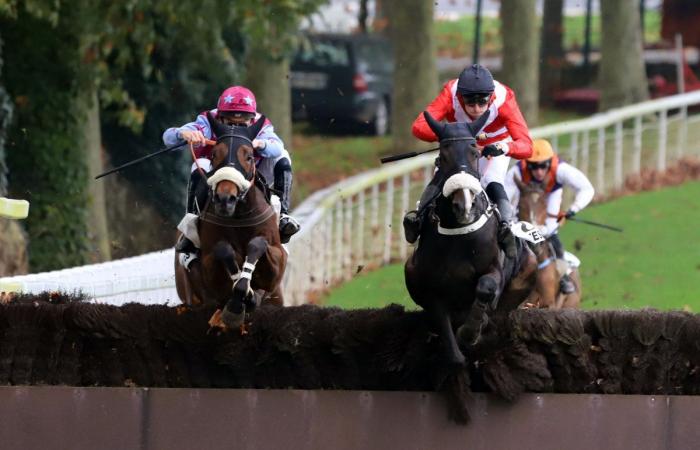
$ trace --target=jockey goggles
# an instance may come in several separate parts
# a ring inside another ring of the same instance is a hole
[[[546,161],[542,162],[528,162],[527,164],[527,168],[531,171],[533,171],[539,169],[548,169],[550,166],[550,161]]]
[[[483,106],[487,105],[491,96],[490,92],[486,94],[467,94],[462,96],[465,105],[473,106],[474,105]]]

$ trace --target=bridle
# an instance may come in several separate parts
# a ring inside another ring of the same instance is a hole
[[[249,144],[252,149],[253,147],[253,143],[248,137],[237,134],[232,133],[228,133],[217,137],[216,144],[221,143],[224,139],[229,138],[237,138],[242,140]],[[214,169],[217,170],[226,166],[235,168],[235,163],[232,159],[233,149],[233,139],[230,140],[225,164],[218,165],[220,166]],[[246,180],[252,183],[255,177],[256,169],[255,163],[253,164],[250,178]]]
[[[470,146],[467,150],[477,155],[476,162],[476,171],[472,168],[462,164],[458,166],[458,171],[463,171],[479,179],[479,161],[480,157],[479,152],[472,148]],[[473,137],[462,136],[464,137],[459,137],[445,138],[439,141],[440,147],[442,149],[443,143],[449,142],[470,141],[476,142],[476,139]]]

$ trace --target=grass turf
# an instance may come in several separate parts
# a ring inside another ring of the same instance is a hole
[[[590,206],[581,214],[580,218],[623,227],[625,233],[617,233],[578,223],[569,222],[561,231],[562,239],[567,249],[575,253],[582,261],[581,271],[584,293],[582,307],[588,309],[633,308],[652,307],[660,309],[683,309],[700,312],[700,242],[697,238],[697,220],[700,216],[700,182],[691,182],[683,185],[621,198],[607,203]],[[371,273],[359,274],[351,281],[333,290],[322,300],[324,304],[347,308],[380,307],[390,303],[397,303],[415,307],[405,288],[403,276],[403,264],[394,264]]]

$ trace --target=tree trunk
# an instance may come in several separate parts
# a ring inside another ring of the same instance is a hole
[[[433,26],[433,15],[434,5],[433,1],[417,0],[386,0],[382,4],[392,11],[390,33],[394,54],[394,66],[391,123],[394,151],[406,151],[416,148],[416,139],[412,136],[411,127],[415,118],[437,94],[439,89],[435,59],[435,48]]]
[[[644,64],[638,5],[638,0],[601,1],[602,30],[601,37],[601,60],[599,72],[599,83],[601,91],[600,111],[638,102],[648,99],[648,90]]]
[[[246,86],[253,91],[256,97],[258,111],[270,119],[278,136],[283,140],[286,149],[290,150],[292,142],[291,105],[291,97],[289,79],[289,59],[282,57],[273,59],[267,55],[271,53],[267,49],[259,47],[252,42],[246,59],[247,63]]]
[[[540,82],[540,103],[552,103],[552,99],[553,95],[561,86],[562,69],[565,64],[565,55],[563,47],[563,0],[545,0],[544,3],[541,36]]]
[[[86,155],[87,155],[90,185],[89,190],[89,201],[88,224],[91,244],[92,248],[91,255],[94,262],[107,261],[111,259],[110,242],[107,223],[107,214],[106,210],[104,180],[94,180],[95,176],[104,171],[102,143],[100,125],[100,111],[96,85],[87,100],[86,110],[87,114],[87,119],[83,128]]]
[[[538,94],[539,90],[538,57],[538,24],[535,6],[535,0],[502,0],[500,10],[503,47],[503,61],[500,79],[515,92],[521,110],[530,127],[538,122]]]
[[[12,119],[13,107],[8,94],[1,82],[1,78],[3,65],[2,51],[3,41],[2,36],[0,36],[0,196],[3,196],[7,194],[7,169],[5,153],[5,144],[7,129]]]

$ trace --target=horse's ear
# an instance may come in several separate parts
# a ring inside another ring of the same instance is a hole
[[[513,174],[513,179],[516,185],[520,191],[522,191],[526,188],[526,184],[515,174]]]
[[[477,137],[476,136],[483,127],[485,123],[489,116],[489,111],[487,110],[477,119],[473,122],[467,125],[471,132],[473,137]]]
[[[215,136],[219,137],[224,135],[228,133],[229,127],[221,122],[216,118],[212,115],[210,111],[207,111],[206,116],[209,122],[212,131]]]
[[[252,125],[248,128],[248,135],[251,141],[255,139],[258,135],[263,127],[264,127],[266,120],[266,119],[265,115],[261,115],[259,119]]]
[[[426,121],[430,127],[433,132],[437,135],[438,139],[441,139],[444,128],[444,125],[435,120],[432,116],[428,111],[424,111],[423,114]]]

